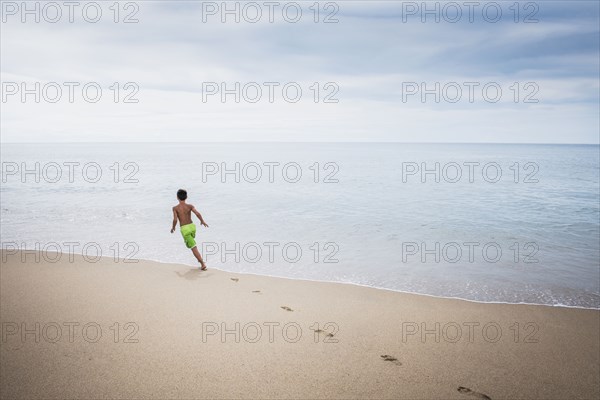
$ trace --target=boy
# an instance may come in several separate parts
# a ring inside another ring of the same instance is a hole
[[[186,246],[191,249],[194,255],[201,265],[201,270],[207,270],[206,266],[197,248],[195,240],[196,227],[192,222],[191,212],[193,212],[199,219],[202,226],[208,227],[201,215],[195,208],[194,206],[185,202],[187,198],[187,194],[186,190],[180,189],[177,192],[177,197],[179,201],[178,205],[173,207],[173,221],[171,233],[173,233],[179,220],[181,233],[184,239]]]

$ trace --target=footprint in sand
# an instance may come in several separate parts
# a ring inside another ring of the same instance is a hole
[[[327,332],[321,329],[318,329],[313,331],[316,333],[324,333],[326,337],[333,337],[334,335],[335,334],[329,333],[325,333]]]
[[[484,394],[477,392],[474,391],[468,388],[462,386],[457,388],[458,392],[465,394],[468,394],[472,396],[476,397],[481,400],[490,400],[492,399],[488,396]]]
[[[237,282],[239,281],[239,278],[230,278],[232,281]]]
[[[293,311],[292,309],[286,306],[281,306],[281,307],[283,310],[290,311],[290,312]]]
[[[252,292],[252,293],[256,293],[261,294],[261,291],[259,290],[255,290],[253,291]]]
[[[380,357],[385,361],[387,361],[399,366],[403,365],[402,364],[398,359],[390,355],[381,355]]]

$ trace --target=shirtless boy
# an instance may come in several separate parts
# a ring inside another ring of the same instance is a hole
[[[200,214],[193,205],[186,203],[187,195],[186,190],[180,189],[177,192],[177,197],[179,201],[179,204],[173,207],[173,220],[171,232],[172,234],[175,230],[178,219],[180,226],[180,230],[187,247],[191,249],[196,258],[201,265],[201,270],[206,270],[206,265],[200,253],[197,248],[195,239],[196,227],[192,220],[191,213],[193,212],[199,219],[202,226],[208,227]]]

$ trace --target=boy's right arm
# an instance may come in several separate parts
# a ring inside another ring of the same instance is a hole
[[[175,208],[173,208],[173,220],[172,225],[171,232],[172,234],[175,230],[177,222],[177,214]]]

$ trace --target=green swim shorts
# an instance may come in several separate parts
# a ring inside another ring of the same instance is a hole
[[[196,246],[195,236],[196,232],[196,226],[192,223],[181,226],[180,229],[181,233],[184,239],[186,246],[191,249],[192,248]]]

